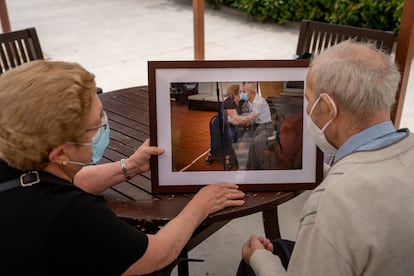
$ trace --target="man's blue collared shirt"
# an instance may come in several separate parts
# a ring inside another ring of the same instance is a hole
[[[334,163],[338,161],[348,155],[354,152],[363,151],[372,151],[384,148],[397,142],[401,140],[408,135],[408,129],[396,130],[393,125],[391,121],[386,121],[388,122],[383,122],[364,130],[348,139],[339,149],[335,155]]]

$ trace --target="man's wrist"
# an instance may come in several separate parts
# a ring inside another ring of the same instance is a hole
[[[259,249],[255,251],[254,251],[249,260],[250,265],[256,274],[257,275],[261,276],[272,275],[278,275],[277,271],[284,271],[284,269],[282,265],[279,257],[271,252],[265,249]]]

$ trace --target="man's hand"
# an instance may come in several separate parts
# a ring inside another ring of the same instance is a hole
[[[258,237],[254,235],[252,235],[249,239],[244,245],[242,249],[242,256],[245,262],[249,264],[250,259],[254,252],[259,249],[265,249],[269,251],[273,252],[273,245],[270,241],[269,239],[262,237]]]

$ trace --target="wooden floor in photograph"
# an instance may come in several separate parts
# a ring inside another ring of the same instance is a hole
[[[211,118],[218,114],[214,111],[197,110],[189,109],[187,105],[172,101],[171,106],[172,151],[174,167],[175,171],[196,171],[223,170],[222,162],[219,162],[218,158],[209,165],[204,163],[210,148],[210,122]]]

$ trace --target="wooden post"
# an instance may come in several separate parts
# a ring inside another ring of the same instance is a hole
[[[194,24],[194,59],[197,60],[203,60],[205,59],[204,52],[204,0],[192,0],[193,4]]]
[[[3,32],[10,32],[11,30],[8,14],[6,3],[6,1],[4,0],[0,0],[0,18]]]
[[[396,97],[396,103],[391,112],[391,118],[396,128],[399,128],[407,87],[411,66],[412,60],[414,56],[414,0],[405,0],[401,17],[401,22],[398,40],[397,44],[396,55],[395,59],[400,69],[401,75],[401,79],[400,86],[397,92]],[[410,92],[414,93],[414,91]]]

